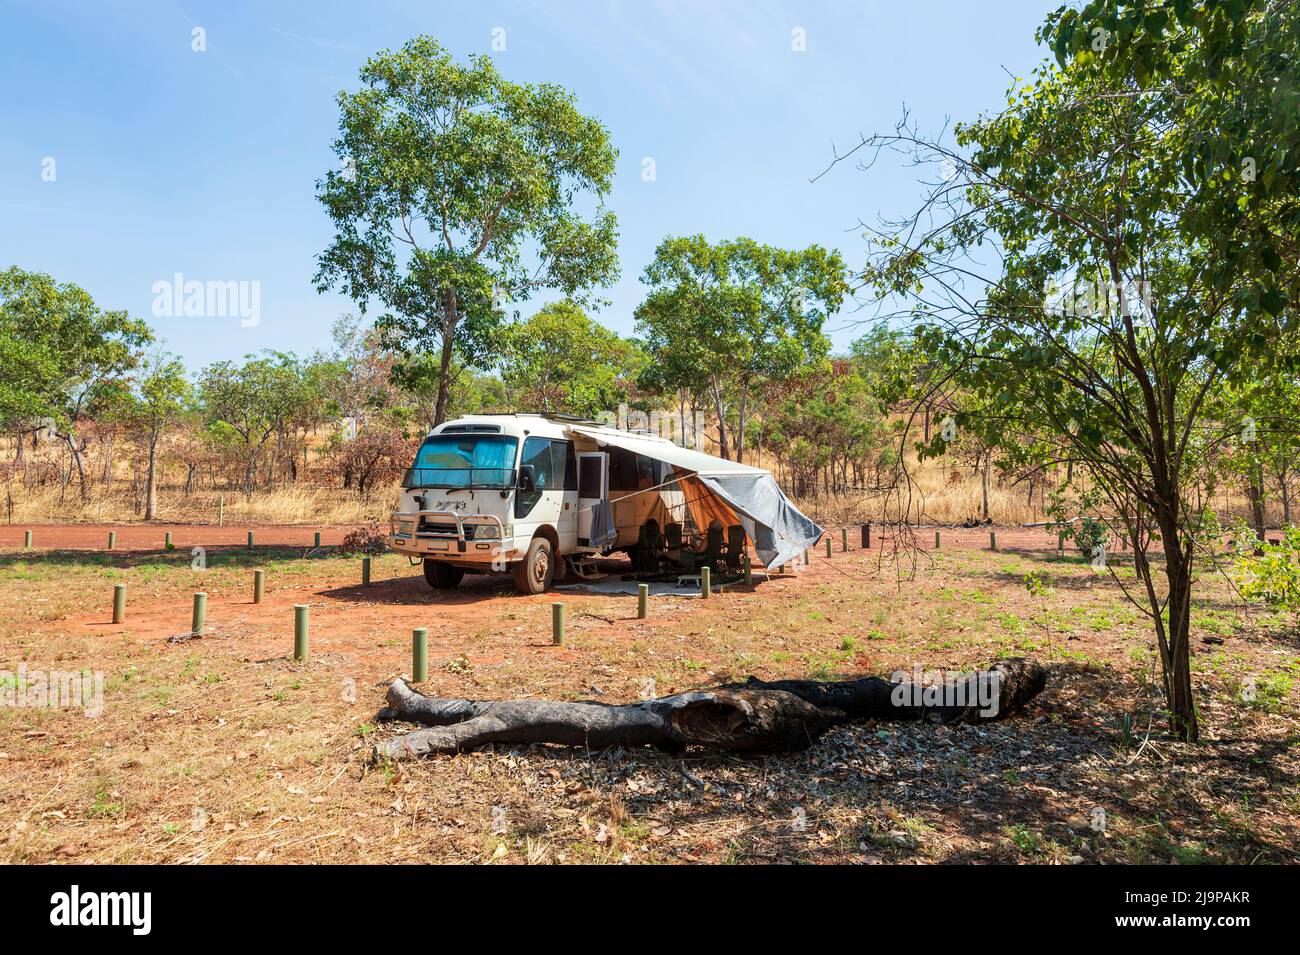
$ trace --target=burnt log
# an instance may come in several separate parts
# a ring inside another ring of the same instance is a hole
[[[548,743],[597,749],[613,746],[652,746],[675,753],[690,745],[736,753],[792,752],[810,747],[831,727],[858,719],[913,720],[933,715],[946,722],[996,719],[1019,712],[1045,685],[1046,671],[1034,661],[1007,661],[971,675],[969,694],[956,700],[936,693],[937,704],[911,681],[871,678],[842,682],[799,680],[765,682],[757,680],[620,705],[590,701],[574,702],[526,700],[488,701],[433,697],[418,692],[398,677],[390,686],[378,719],[417,722],[427,727],[377,744],[374,757],[398,759],[438,754],[454,754],[493,743]]]

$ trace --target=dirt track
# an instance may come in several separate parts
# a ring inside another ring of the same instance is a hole
[[[87,524],[17,524],[0,526],[0,549],[22,548],[25,529],[33,532],[33,550],[102,550],[106,548],[108,532],[116,532],[115,549],[130,551],[153,551],[162,550],[166,532],[171,532],[174,547],[181,549],[197,546],[245,546],[249,530],[254,531],[254,546],[298,547],[309,548],[314,544],[314,534],[319,531],[322,546],[337,546],[354,526],[151,524]],[[1002,527],[960,528],[940,527],[941,548],[984,549],[989,547],[989,533],[996,533],[998,548],[1040,550],[1056,547],[1056,535],[1040,528]],[[933,549],[935,526],[912,527],[916,545],[924,549]],[[876,525],[872,535],[872,550],[877,549],[891,540],[894,530]],[[849,550],[859,550],[860,530],[855,526],[849,529]],[[834,551],[839,552],[841,539],[840,528],[831,528]]]

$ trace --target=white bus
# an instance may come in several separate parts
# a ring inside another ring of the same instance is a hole
[[[653,455],[659,448],[684,451],[660,438],[605,427],[596,422],[560,415],[522,414],[489,414],[461,417],[432,429],[404,477],[400,509],[391,515],[389,545],[395,551],[422,560],[425,577],[432,588],[456,588],[465,573],[513,573],[518,592],[538,595],[571,572],[584,573],[584,562],[616,550],[626,550],[636,563],[637,549],[648,527],[660,530],[672,521],[689,521],[682,488],[672,465]],[[602,436],[647,450],[645,454],[601,441]]]

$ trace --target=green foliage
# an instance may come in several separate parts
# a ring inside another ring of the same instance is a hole
[[[454,364],[482,368],[495,357],[506,301],[521,301],[546,288],[573,295],[591,286],[611,283],[617,275],[615,216],[600,205],[611,186],[616,154],[603,124],[578,112],[571,94],[552,84],[517,84],[503,79],[489,56],[475,56],[460,64],[431,37],[417,37],[395,52],[387,50],[368,60],[361,71],[362,89],[339,94],[340,134],[333,147],[344,165],[318,183],[318,194],[336,228],[335,240],[318,258],[317,287],[339,287],[364,310],[373,299],[385,309],[378,322],[387,346],[408,356],[437,352],[439,365],[435,419],[443,420]],[[584,195],[596,201],[595,213],[587,220],[570,209],[575,199]]]
[[[1270,606],[1300,615],[1300,528],[1293,527],[1285,528],[1278,544],[1258,543],[1250,529],[1240,522],[1233,531],[1236,547],[1231,574],[1243,598],[1259,600]]]
[[[590,417],[609,411],[616,411],[620,404],[631,400],[642,356],[638,347],[592,320],[576,303],[566,300],[545,306],[527,320],[509,327],[504,334],[501,365],[502,377],[516,409],[570,413]]]
[[[644,384],[654,391],[682,389],[708,394],[719,419],[719,439],[723,456],[729,456],[734,432],[736,453],[743,455],[747,425],[752,405],[765,385],[778,384],[824,360],[830,344],[821,331],[827,317],[837,312],[847,289],[844,264],[839,254],[816,245],[797,251],[774,248],[744,237],[711,245],[703,235],[665,238],[641,278],[650,291],[636,313],[638,327],[654,360]],[[735,428],[728,423],[728,406],[735,402]]]

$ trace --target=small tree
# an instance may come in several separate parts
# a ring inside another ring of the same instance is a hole
[[[131,423],[141,436],[147,455],[147,468],[144,519],[148,521],[157,518],[157,469],[159,442],[167,429],[184,415],[192,403],[193,389],[186,376],[184,366],[174,356],[158,353],[147,359],[133,395],[129,416]]]
[[[514,84],[501,77],[490,57],[478,56],[459,64],[431,37],[416,37],[396,52],[383,52],[364,64],[361,91],[339,93],[340,135],[333,147],[344,165],[319,182],[319,196],[335,226],[336,238],[318,259],[317,286],[322,290],[338,286],[364,310],[373,299],[387,309],[378,322],[388,346],[412,359],[427,353],[437,354],[438,372],[433,423],[444,421],[456,364],[480,368],[492,362],[505,302],[524,300],[541,289],[557,289],[570,296],[590,286],[611,284],[617,274],[615,217],[600,204],[611,187],[616,154],[603,125],[578,111],[571,94],[552,84]],[[581,196],[595,202],[590,220],[570,208]]]

